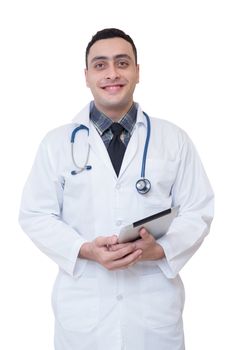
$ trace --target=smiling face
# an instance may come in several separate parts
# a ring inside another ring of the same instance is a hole
[[[136,84],[139,82],[139,67],[136,63],[134,53],[131,44],[124,39],[116,37],[117,38],[104,39],[96,41],[91,47],[87,59],[88,66],[85,71],[86,83],[93,95],[96,107],[109,117],[115,120],[121,118],[130,108],[133,102],[133,95]]]

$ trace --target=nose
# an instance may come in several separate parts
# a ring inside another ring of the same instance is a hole
[[[120,78],[120,74],[117,68],[114,64],[109,64],[108,70],[106,72],[106,79],[116,80],[116,79]]]

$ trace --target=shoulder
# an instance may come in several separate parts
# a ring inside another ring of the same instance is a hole
[[[181,128],[175,124],[167,120],[163,119],[150,117],[151,125],[150,148],[151,153],[155,152],[157,158],[166,159],[172,161],[179,160],[185,150],[189,150],[192,146],[192,142],[186,132]]]
[[[55,128],[47,132],[47,133],[42,140],[42,144],[49,146],[56,145],[58,146],[64,143],[70,142],[72,132],[77,125],[78,124],[72,123],[67,123],[69,124],[62,125]]]
[[[155,117],[149,113],[149,114],[145,113],[141,107],[142,106],[138,105],[138,120],[144,124],[145,117],[149,117],[150,122],[151,126],[151,137],[152,135],[152,138],[155,133],[157,137],[159,136],[167,138],[172,137],[181,139],[186,137],[186,132],[181,128],[177,125],[168,120]]]
[[[67,154],[70,154],[71,145],[70,141],[72,132],[76,125],[72,123],[70,123],[55,128],[51,130],[45,135],[40,144],[37,153],[37,158],[40,163],[44,163],[49,164],[56,174],[61,173],[64,166],[65,162],[69,161],[69,157],[67,157]]]
[[[164,141],[168,141],[170,144],[175,143],[179,145],[180,146],[182,146],[185,141],[186,143],[189,139],[189,137],[186,132],[182,128],[175,124],[167,120],[158,118],[152,118],[154,117],[150,118],[151,122],[151,133],[153,138],[153,135],[160,138]]]
[[[42,143],[47,144],[53,144],[53,143],[57,144],[70,143],[72,133],[75,128],[80,125],[85,125],[89,128],[89,115],[90,105],[92,104],[89,103],[75,116],[71,122],[57,127],[51,130],[47,133],[42,141]]]

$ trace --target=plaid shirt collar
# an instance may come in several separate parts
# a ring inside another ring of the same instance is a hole
[[[90,118],[93,123],[101,136],[102,136],[107,129],[109,129],[113,121],[103,113],[98,110],[95,105],[93,101],[91,102],[90,111]],[[136,122],[138,105],[136,104],[138,103],[133,103],[130,109],[122,118],[119,122],[125,129],[125,130],[131,135]]]

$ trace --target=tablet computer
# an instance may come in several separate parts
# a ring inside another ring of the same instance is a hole
[[[157,239],[163,236],[168,230],[173,220],[178,214],[179,207],[174,207],[157,213],[135,222],[122,228],[119,234],[118,241],[120,243],[124,243],[128,242],[133,241],[140,238],[139,232],[141,228],[145,228]]]

